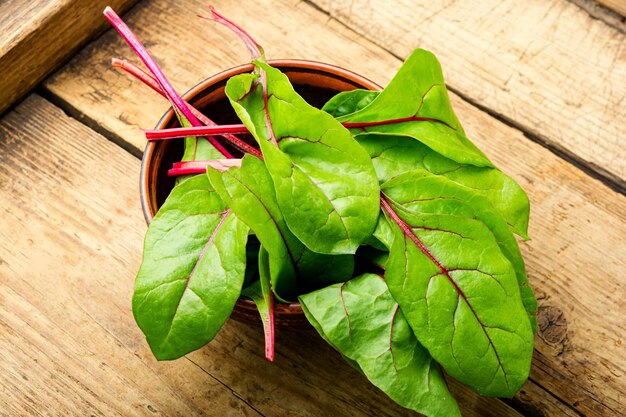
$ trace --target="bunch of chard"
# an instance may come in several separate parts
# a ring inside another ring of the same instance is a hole
[[[240,295],[254,299],[265,327],[267,359],[274,360],[274,303],[299,301],[309,321],[320,335],[373,383],[401,405],[429,416],[460,416],[459,408],[448,390],[442,370],[485,396],[512,396],[528,378],[536,321],[536,303],[514,233],[527,239],[529,201],[521,187],[495,167],[466,136],[451,107],[439,63],[431,53],[417,48],[409,57],[383,91],[356,90],[338,94],[317,110],[295,92],[286,76],[266,62],[263,50],[246,31],[211,9],[211,19],[238,34],[252,54],[253,72],[231,77],[225,91],[242,125],[218,125],[181,99],[148,52],[116,14],[108,7],[104,14],[134,50],[152,74],[124,61],[114,60],[114,66],[122,68],[169,99],[182,128],[145,132],[149,140],[185,138],[184,157],[168,173],[181,176],[149,227],[133,299],[133,313],[157,360],[175,359],[209,343],[229,317]],[[254,148],[236,135],[250,132],[259,146]],[[225,144],[244,152],[244,158],[233,158]],[[355,258],[359,271],[370,271],[355,276]]]

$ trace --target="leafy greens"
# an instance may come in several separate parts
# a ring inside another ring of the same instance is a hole
[[[369,380],[401,405],[427,415],[446,417],[461,416],[456,402],[449,392],[442,372],[428,352],[417,340],[397,303],[392,297],[383,278],[374,274],[365,274],[341,284],[336,284],[300,297],[301,304],[307,317],[316,329],[326,340],[346,357],[354,361]]]
[[[258,74],[244,74],[233,77],[227,83],[226,92],[236,112],[259,143],[268,171],[273,181],[277,201],[287,224],[295,236],[313,251],[328,254],[352,254],[373,231],[379,211],[378,201],[379,195],[378,181],[370,158],[343,126],[328,114],[309,105],[294,90],[286,76],[258,59],[254,64],[266,73],[265,82]]]
[[[262,47],[243,29],[211,9],[211,19],[238,34],[252,54],[253,72],[230,78],[224,92],[243,125],[220,126],[181,99],[143,45],[109,7],[105,15],[151,71],[152,76],[120,59],[113,62],[170,100],[182,128],[146,133],[152,139],[184,137],[184,155],[167,174],[180,176],[149,227],[144,244],[143,260],[135,282],[132,311],[157,360],[175,359],[209,343],[229,317],[239,296],[251,298],[256,305],[264,328],[267,360],[274,361],[274,303],[298,300],[309,322],[347,361],[398,404],[429,416],[460,416],[459,408],[447,387],[444,372],[487,396],[513,396],[528,377],[533,348],[537,306],[514,233],[527,240],[529,201],[521,187],[501,171],[468,139],[450,104],[441,68],[433,53],[415,49],[383,91],[356,90],[337,93],[320,110],[307,103],[296,91],[286,76],[267,62]],[[250,131],[258,149],[234,135]],[[240,158],[219,143],[219,135],[244,156]]]
[[[145,241],[143,260],[136,279],[133,300],[133,313],[138,324],[144,333],[155,356],[159,359],[175,359],[203,346],[211,340],[229,316],[242,288],[246,263],[246,243],[248,235],[248,227],[236,218],[213,189],[206,176],[194,176],[179,183],[172,191],[150,225]]]
[[[492,212],[479,201],[475,202],[462,188],[447,180],[418,170],[405,173],[383,184],[383,209],[395,233],[385,273],[391,295],[397,300],[419,340],[450,375],[471,386],[483,395],[512,396],[527,378],[533,347],[533,331],[521,298],[516,272],[511,262],[505,255],[494,231],[500,226],[498,233],[508,232],[506,226],[491,222]]]

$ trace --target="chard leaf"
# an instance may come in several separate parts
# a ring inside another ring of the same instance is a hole
[[[150,225],[144,243],[143,260],[136,279],[133,300],[133,313],[138,324],[144,333],[155,357],[160,360],[175,359],[203,346],[213,338],[229,316],[242,289],[246,262],[246,244],[249,229],[235,217],[210,185],[206,176],[198,175],[180,182],[172,191]]]
[[[389,251],[392,245],[394,237],[394,233],[385,216],[383,212],[381,212],[375,229],[373,233],[372,238],[377,240],[380,244],[378,245],[374,244],[373,246],[379,249]]]
[[[381,183],[391,178],[414,169],[423,169],[437,175],[441,175],[455,182],[471,189],[476,193],[486,198],[506,221],[513,231],[524,238],[528,238],[527,233],[530,206],[528,197],[522,188],[512,179],[496,168],[488,167],[477,167],[472,165],[460,164],[440,155],[421,143],[402,136],[383,136],[366,134],[357,136],[358,142],[370,155],[379,179]]]
[[[233,77],[227,83],[226,92],[239,117],[257,140],[261,149],[275,188],[277,201],[289,228],[298,239],[314,252],[330,254],[353,254],[361,243],[371,235],[378,217],[378,183],[370,158],[352,137],[351,133],[328,114],[309,105],[296,93],[285,75],[261,61],[254,62],[262,75],[244,74]]]
[[[303,246],[290,232],[286,225],[282,214],[275,201],[275,195],[272,182],[262,161],[250,155],[246,155],[242,161],[241,168],[234,167],[222,172],[207,166],[207,174],[211,184],[226,204],[255,234],[264,249],[268,252],[271,275],[271,285],[277,296],[282,300],[295,299],[297,292],[297,283],[295,265]],[[296,248],[301,250],[297,252],[292,252]]]
[[[523,259],[516,240],[506,223],[489,202],[489,201],[472,190],[457,184],[444,177],[433,175],[423,170],[413,170],[395,177],[383,184],[382,191],[394,204],[398,208],[402,208],[412,215],[425,214],[443,214],[477,219],[487,226],[495,238],[500,249],[513,266],[516,276],[522,301],[534,332],[536,328],[536,320],[537,302],[527,278]]]
[[[222,172],[208,166],[207,173],[214,188],[236,215],[253,230],[262,245],[268,253],[271,287],[280,300],[295,300],[298,293],[310,288],[344,281],[352,275],[354,263],[352,255],[333,256],[314,253],[304,246],[293,234],[286,224],[285,219],[278,205],[272,180],[264,162],[251,155],[245,155],[240,167],[234,167]]]
[[[246,296],[252,299],[257,307],[260,315],[264,331],[265,339],[265,350],[266,358],[270,361],[274,361],[274,337],[275,333],[274,320],[274,295],[271,289],[269,267],[269,255],[265,248],[261,247],[258,254],[258,260],[259,280],[255,282],[243,291],[242,295]]]
[[[382,124],[351,129],[355,136],[364,133],[374,133],[382,135],[405,136],[418,140],[436,152],[456,162],[483,167],[493,165],[488,159],[466,136],[452,109],[439,62],[433,54],[421,49],[416,49],[407,59],[386,88],[365,107],[360,110],[338,118],[342,123],[361,123],[402,120],[402,122]],[[343,103],[349,103],[347,95],[343,97]],[[351,93],[357,95],[362,93]]]
[[[379,92],[369,90],[358,89],[354,90],[341,92],[332,97],[321,109],[336,118],[351,114],[364,108],[368,105],[378,96]]]
[[[268,286],[268,293],[265,292],[260,280],[259,279],[243,290],[241,295],[249,298],[254,301],[260,315],[264,332],[266,336],[266,345],[267,343],[267,335],[271,334],[270,315],[270,296],[272,293]]]
[[[397,301],[420,342],[451,376],[472,387],[485,396],[512,396],[528,378],[533,349],[533,333],[527,313],[522,303],[515,269],[503,252],[492,232],[485,223],[468,215],[466,204],[456,198],[454,191],[445,187],[438,192],[445,197],[437,204],[441,207],[413,206],[402,193],[420,187],[432,187],[427,183],[437,178],[432,176],[425,180],[423,173],[410,172],[404,175],[400,184],[383,184],[384,192],[381,204],[395,232],[395,237],[386,266],[386,278],[391,293]],[[405,201],[404,207],[397,203],[394,198]],[[433,183],[432,188],[442,187],[440,183]]]
[[[300,297],[300,302],[307,317],[323,338],[342,354],[374,384],[401,405],[432,417],[443,417],[460,416],[460,412],[454,399],[449,392],[442,372],[428,352],[417,340],[398,305],[391,296],[384,281],[379,275],[365,274],[342,284],[337,284]]]

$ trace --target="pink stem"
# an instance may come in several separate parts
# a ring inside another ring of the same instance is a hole
[[[154,77],[139,68],[130,62],[125,59],[121,60],[116,58],[112,58],[111,63],[112,67],[121,69],[130,74],[161,95],[166,98],[168,97],[166,95],[159,85]]]
[[[214,21],[223,25],[229,29],[239,37],[250,51],[252,60],[260,59],[264,59],[264,52],[262,47],[254,40],[250,34],[238,25],[220,14],[211,6],[209,6],[212,15],[209,20]],[[278,147],[278,143],[275,136],[268,109],[267,75],[265,71],[257,66],[260,71],[260,79],[263,89],[266,125],[269,132],[270,139],[274,145]]]
[[[268,91],[267,78],[267,74],[264,69],[260,69],[260,78],[263,90],[264,109],[266,125],[269,133],[270,139],[275,146],[279,148],[278,142],[275,135],[270,115],[268,104],[269,96]]]
[[[138,39],[130,29],[115,12],[111,8],[107,6],[104,11],[104,15],[111,24],[120,34],[153,74],[157,82],[175,110],[183,115],[189,122],[193,126],[201,126],[201,124],[191,111],[187,105],[177,93],[156,62],[148,52],[144,46]],[[213,138],[208,138],[212,145],[226,157],[232,157],[232,155],[218,142]]]
[[[210,160],[186,161],[174,163],[172,167],[168,172],[168,176],[173,176],[205,173],[208,165],[222,172],[234,167],[241,167],[242,159],[232,159]]]
[[[166,97],[165,93],[160,87],[154,77],[144,71],[128,61],[114,58],[112,60],[112,66],[123,70],[138,79],[145,84],[161,95]],[[262,159],[262,155],[260,151],[239,138],[231,134],[223,134],[221,135],[234,146],[243,152],[252,154]],[[192,113],[206,126],[218,126],[218,125],[194,107],[187,103],[188,106]],[[183,138],[190,135],[182,136]],[[247,131],[243,133],[248,133]]]
[[[406,122],[421,121],[441,123],[451,128],[453,128],[445,122],[441,120],[433,118],[423,117],[411,116],[409,117],[395,119],[391,119],[379,121],[365,122],[357,122],[353,123],[347,122],[342,123],[343,126],[349,129],[354,128],[366,128],[366,127],[400,123]]]
[[[212,20],[225,26],[237,35],[244,43],[250,52],[252,60],[260,59],[264,60],[264,51],[257,42],[253,39],[251,35],[238,25],[216,12],[214,8],[210,5],[210,10],[212,14],[211,20]],[[268,96],[267,75],[265,70],[256,65],[256,69],[259,70],[260,76],[260,81],[263,89],[264,107],[266,126],[268,130],[269,137],[273,144],[278,148],[278,142],[275,136],[268,108]]]
[[[274,296],[273,292],[270,292],[269,309],[269,324],[268,322],[265,334],[265,353],[266,359],[270,362],[274,362],[275,352],[275,331],[274,308]]]
[[[143,44],[142,44],[130,29],[114,11],[108,5],[104,11],[104,15],[111,24],[119,33],[154,75],[157,82],[165,93],[167,97],[172,103],[173,107],[179,110],[189,121],[193,125],[201,124],[189,110],[186,104],[177,93],[156,62],[150,55]]]
[[[210,5],[210,10],[212,14],[212,18],[210,19],[225,26],[237,35],[244,43],[250,52],[253,61],[260,58],[264,59],[264,51],[248,32],[233,22],[216,12],[214,8]],[[264,107],[266,123],[270,139],[275,146],[278,147],[278,143],[274,132],[268,109],[268,95],[267,76],[266,71],[258,66],[256,66],[260,73],[260,81],[263,87]]]
[[[191,128],[176,128],[153,130],[146,130],[145,133],[147,138],[151,140],[160,140],[178,138],[193,135],[219,135],[223,133],[250,133],[243,124],[233,124],[231,125],[219,125]],[[411,117],[368,122],[342,123],[343,126],[350,129],[355,128],[365,128],[373,126],[393,124],[398,123],[418,121],[433,122],[447,124],[440,120],[431,118],[417,117]]]
[[[216,11],[213,6],[209,6],[211,17],[209,18],[199,15],[200,18],[213,21],[222,24],[239,36],[239,37],[244,43],[250,52],[253,60],[264,55],[264,52],[261,46],[254,40],[250,34],[238,25],[223,16]]]
[[[228,133],[235,134],[249,133],[248,129],[243,124],[236,124],[232,125],[220,125],[199,127],[187,128],[175,128],[151,130],[146,130],[145,135],[148,140],[160,140],[185,137],[190,136],[219,135]]]

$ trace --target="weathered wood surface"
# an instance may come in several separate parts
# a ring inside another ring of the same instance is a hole
[[[289,415],[411,415],[395,406],[347,366],[314,334],[279,335],[277,364],[264,363],[260,331],[230,322],[213,343],[185,359],[170,363],[155,363],[129,313],[132,279],[139,262],[143,226],[136,193],[138,162],[35,95],[2,121],[0,148],[0,207],[6,208],[0,229],[0,325],[0,413],[9,410],[9,415],[47,413],[51,408],[61,414],[150,414],[152,409],[164,415]],[[623,267],[626,256],[626,199],[525,137],[524,133],[506,125],[454,95],[453,103],[468,132],[493,160],[523,184],[532,199],[531,242],[522,244],[531,282],[540,296],[540,327],[531,379],[511,403],[526,415],[563,416],[612,416],[625,414],[624,297]],[[46,84],[46,94],[73,115],[127,146],[143,149],[143,139],[136,128],[152,126],[168,106],[155,94],[108,67],[109,58],[132,55],[111,32],[92,44]],[[295,57],[322,60],[353,69],[384,84],[401,63],[391,55],[305,2],[281,1],[250,3],[217,2],[217,7],[250,29],[274,58]],[[206,6],[199,1],[168,8],[167,1],[145,1],[131,12],[128,20],[150,47],[180,91],[220,70],[246,61],[246,53],[237,40],[221,28],[192,18]],[[468,416],[510,416],[517,414],[500,401],[483,399],[455,384],[454,390]],[[453,70],[443,65],[449,79]]]
[[[417,46],[433,51],[442,63],[448,85],[474,103],[505,119],[538,140],[586,164],[626,189],[626,37],[623,33],[595,18],[568,0],[510,0],[412,1],[374,2],[367,0],[310,0],[331,16],[395,55],[404,58]]]
[[[26,93],[47,75],[75,53],[81,45],[105,26],[99,15],[107,3],[121,11],[126,10],[138,0],[111,0],[107,1],[79,0],[9,0],[0,2],[0,97],[0,114]]]
[[[262,330],[230,321],[209,346],[175,362],[156,362],[132,317],[131,296],[134,276],[139,264],[145,226],[137,194],[139,161],[39,96],[32,95],[0,121],[0,207],[4,208],[0,236],[0,415],[69,415],[256,416],[408,416],[414,414],[398,406],[349,366],[312,331],[278,335],[276,363],[270,365],[264,358]],[[452,388],[463,405],[465,416],[518,417],[522,416],[497,399],[482,398],[456,383]]]
[[[543,402],[555,402],[554,410],[559,408],[557,397],[568,407],[589,415],[613,415],[623,407],[625,363],[620,336],[626,331],[619,305],[623,296],[623,281],[621,273],[626,255],[623,241],[626,231],[624,225],[625,199],[525,137],[523,132],[507,126],[453,95],[453,102],[463,123],[481,148],[529,191],[533,205],[531,232],[534,240],[523,245],[532,283],[541,295],[541,321],[545,324],[537,339],[537,354],[530,388],[515,400],[530,409],[541,410]],[[251,3],[244,6],[218,1],[217,7],[251,30],[265,47],[270,57],[291,57],[317,59],[354,69],[381,83],[386,83],[400,64],[399,60],[307,4],[278,0],[271,5]],[[137,128],[152,126],[167,106],[161,98],[124,75],[108,68],[108,58],[132,55],[114,33],[108,33],[88,48],[45,84],[49,92],[77,116],[84,118],[139,148],[143,147],[144,140]],[[209,75],[247,60],[246,51],[235,38],[221,28],[189,17],[204,7],[202,1],[188,2],[165,17],[158,11],[166,5],[161,1],[145,1],[127,16],[136,33],[147,42],[177,87],[183,90]],[[188,31],[176,31],[181,25],[187,25]],[[280,16],[272,12],[281,8]]]

